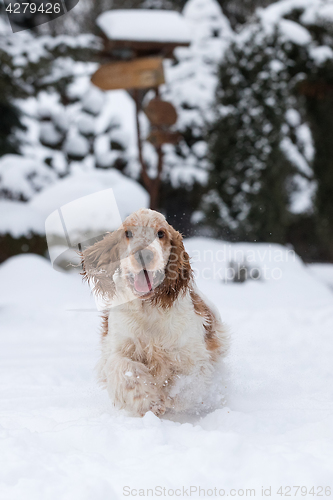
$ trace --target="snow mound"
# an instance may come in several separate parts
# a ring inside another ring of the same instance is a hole
[[[30,199],[35,193],[53,182],[57,175],[43,163],[35,159],[24,157],[17,155],[9,154],[4,156],[0,160],[0,190],[9,191],[16,198]]]
[[[35,196],[30,205],[41,213],[45,218],[60,207],[66,204],[85,196],[91,195],[112,187],[114,193],[120,214],[123,221],[130,213],[148,206],[148,193],[137,182],[125,177],[119,172],[115,170],[102,171],[94,170],[95,171],[81,172],[79,171],[65,178],[61,179]]]
[[[42,235],[45,233],[45,229],[44,225],[45,221],[40,212],[29,205],[29,203],[18,202],[7,200],[0,200],[0,234],[11,234],[14,238],[18,238],[24,235],[28,235],[31,233]]]

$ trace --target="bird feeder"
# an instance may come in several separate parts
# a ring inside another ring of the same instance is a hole
[[[104,90],[126,89],[136,102],[136,120],[138,140],[138,150],[141,167],[142,179],[151,197],[151,208],[157,208],[159,187],[162,170],[163,158],[162,145],[166,143],[176,144],[182,136],[178,133],[168,128],[177,122],[177,113],[172,104],[160,99],[159,94],[159,86],[165,82],[163,67],[163,58],[173,58],[175,48],[180,46],[185,47],[190,46],[190,34],[188,25],[182,15],[176,11],[136,9],[138,10],[113,10],[105,12],[98,17],[96,21],[104,42],[103,56],[108,62],[100,67],[92,77],[92,83]],[[143,110],[150,121],[152,129],[147,139],[154,145],[158,154],[157,178],[151,179],[147,173],[147,166],[143,158],[139,114],[141,110],[144,96],[149,89],[154,89],[156,96]]]
[[[182,15],[178,12],[172,11],[149,9],[139,9],[129,10],[113,10],[105,12],[97,18],[97,25],[101,32],[104,42],[104,53],[109,59],[120,60],[131,60],[140,57],[155,56],[159,56],[163,58],[172,58],[174,49],[179,46],[185,47],[190,45],[190,34],[188,25]]]

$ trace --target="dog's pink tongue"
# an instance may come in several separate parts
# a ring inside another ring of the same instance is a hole
[[[149,271],[144,270],[139,273],[139,274],[135,275],[134,280],[134,286],[137,292],[144,293],[148,293],[152,288],[153,273]]]

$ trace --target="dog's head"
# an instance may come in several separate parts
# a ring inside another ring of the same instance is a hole
[[[184,248],[181,234],[175,230],[167,222],[162,214],[148,209],[141,209],[128,217],[117,231],[106,235],[103,239],[85,250],[82,254],[85,278],[93,282],[95,292],[105,299],[112,299],[116,295],[119,288],[128,290],[137,298],[145,300],[149,299],[163,307],[168,307],[188,285],[192,275],[189,258]]]

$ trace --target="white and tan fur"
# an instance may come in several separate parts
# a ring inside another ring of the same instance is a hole
[[[161,416],[168,408],[177,412],[195,408],[210,382],[216,362],[226,353],[228,346],[228,337],[217,313],[196,289],[188,256],[184,248],[181,235],[170,226],[162,215],[152,210],[142,209],[127,218],[119,229],[83,252],[84,277],[94,284],[95,292],[102,297],[108,305],[103,320],[102,354],[98,367],[99,377],[116,406],[127,409],[134,415],[143,415],[150,410]]]

